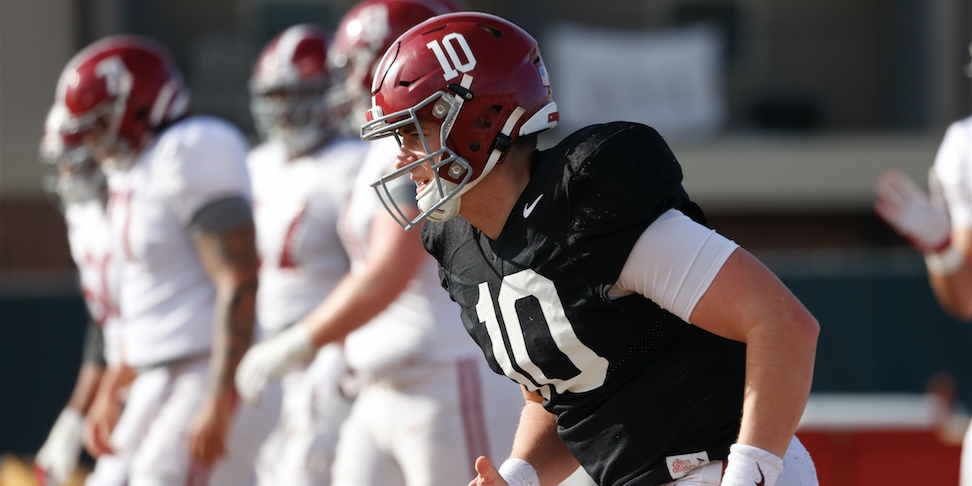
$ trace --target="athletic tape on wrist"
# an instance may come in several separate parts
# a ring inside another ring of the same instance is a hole
[[[726,486],[744,486],[755,485],[774,486],[783,470],[784,464],[783,460],[771,452],[755,447],[743,444],[733,444],[730,448],[730,453],[727,459],[727,465],[721,485]]]
[[[280,338],[287,355],[293,355],[302,360],[312,356],[315,351],[310,333],[306,326],[299,321],[280,333]]]
[[[937,275],[946,276],[956,272],[961,266],[964,259],[962,253],[957,250],[954,246],[950,245],[940,251],[924,255],[925,262],[929,273]]]
[[[540,486],[538,474],[534,468],[527,461],[517,458],[510,458],[505,461],[498,470],[500,474],[509,486]]]

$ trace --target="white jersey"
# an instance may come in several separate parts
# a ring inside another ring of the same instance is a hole
[[[243,197],[250,201],[250,184],[245,162],[248,145],[239,130],[227,122],[215,118],[198,116],[178,122],[161,133],[139,156],[133,167],[120,177],[109,178],[111,192],[110,216],[115,252],[125,261],[118,301],[123,325],[122,337],[126,363],[136,367],[147,367],[209,352],[212,342],[215,289],[199,260],[194,241],[186,230],[196,212],[209,203],[229,197]]]
[[[102,201],[96,199],[88,201],[69,204],[65,210],[65,217],[71,254],[78,270],[81,290],[91,318],[103,331],[105,360],[110,365],[116,364],[119,355],[118,328],[119,311],[116,302],[118,280],[120,279],[121,259],[113,256],[108,218]]]
[[[408,286],[392,304],[368,324],[350,334],[345,341],[345,353],[349,366],[358,372],[375,376],[395,370],[409,363],[450,361],[470,357],[481,359],[481,351],[466,332],[460,319],[459,308],[440,285],[437,264],[431,256],[423,255],[426,260]],[[371,183],[393,170],[398,151],[397,143],[390,138],[371,143],[367,156],[354,184],[350,200],[341,220],[341,237],[352,263],[352,272],[363,266],[368,254],[371,224],[375,215],[386,212]],[[391,185],[407,185],[409,190],[414,193],[414,183],[407,177],[399,177]]]
[[[367,148],[365,143],[357,139],[339,138],[312,154],[288,161],[284,146],[278,142],[267,142],[254,149],[246,160],[251,175],[258,249],[261,262],[259,275],[260,283],[257,300],[258,321],[265,331],[277,331],[301,319],[321,302],[348,271],[349,262],[339,239],[337,227],[341,212],[347,201],[353,179]]]
[[[930,187],[933,197],[943,197],[950,214],[952,228],[972,228],[972,116],[954,123],[948,129],[937,154],[929,176]]]
[[[932,196],[944,198],[950,216],[952,229],[972,229],[972,117],[968,117],[952,124],[946,132],[929,175],[929,184]],[[962,452],[960,470],[960,486],[972,486],[972,427],[969,427],[962,444]]]

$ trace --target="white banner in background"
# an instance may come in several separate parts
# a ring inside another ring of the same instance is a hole
[[[541,44],[541,51],[550,73],[554,99],[560,110],[560,124],[571,131],[593,123],[621,120],[641,122],[653,127],[666,137],[702,136],[714,133],[723,125],[726,115],[722,55],[724,42],[717,28],[704,25],[639,31],[618,31],[563,24],[550,29]]]

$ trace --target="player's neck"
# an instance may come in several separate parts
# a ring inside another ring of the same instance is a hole
[[[530,179],[530,159],[533,151],[511,151],[503,162],[499,164],[478,184],[462,197],[461,215],[475,227],[494,240],[500,236],[509,216]]]

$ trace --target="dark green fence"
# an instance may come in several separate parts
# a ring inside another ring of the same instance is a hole
[[[783,272],[783,280],[814,314],[821,324],[814,388],[814,392],[923,392],[930,376],[943,371],[951,372],[958,386],[959,395],[966,404],[972,404],[972,325],[956,321],[943,313],[935,301],[923,273],[885,274],[865,272],[854,275],[823,275],[819,272]],[[0,296],[0,450],[31,454],[41,445],[49,428],[69,396],[79,366],[86,315],[80,295],[63,294],[46,296]]]

